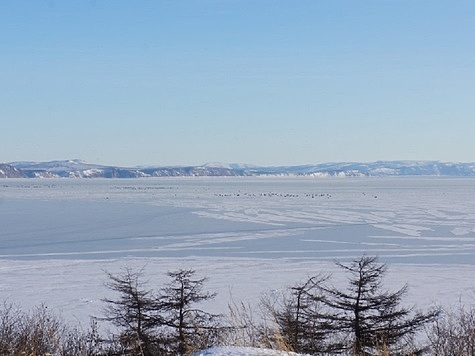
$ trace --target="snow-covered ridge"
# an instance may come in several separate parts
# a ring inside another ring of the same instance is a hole
[[[0,178],[21,178],[25,177],[23,173],[18,169],[11,165],[5,164],[0,164]]]
[[[44,162],[14,162],[0,165],[0,178],[16,178],[20,177],[37,178],[65,177],[70,178],[123,178],[199,176],[303,176],[328,177],[392,176],[475,176],[475,163],[457,163],[433,161],[379,161],[370,163],[348,162],[325,163],[313,165],[285,166],[256,166],[244,164],[210,163],[197,166],[122,167],[91,164],[77,160],[68,160]]]

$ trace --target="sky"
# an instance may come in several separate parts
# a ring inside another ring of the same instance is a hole
[[[2,0],[0,6],[0,162],[81,159],[93,163],[128,166],[141,165],[195,165],[210,162],[228,162],[264,165],[290,165],[341,161],[412,160],[475,162],[475,2],[471,0],[136,0],[86,1]]]

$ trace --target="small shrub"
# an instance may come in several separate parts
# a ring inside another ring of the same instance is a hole
[[[439,318],[429,330],[428,335],[431,345],[431,351],[433,355],[440,356],[450,356],[455,355],[466,356],[475,355],[475,307],[465,308],[462,304],[457,309],[446,312]]]

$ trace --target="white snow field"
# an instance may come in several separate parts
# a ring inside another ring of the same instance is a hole
[[[225,313],[231,300],[255,305],[262,293],[273,293],[317,273],[333,272],[334,283],[344,285],[347,277],[334,265],[334,261],[347,262],[364,254],[380,256],[380,260],[390,265],[385,285],[390,289],[410,284],[406,302],[423,308],[438,304],[444,306],[474,302],[475,242],[475,179],[427,177],[371,178],[225,178],[169,178],[83,180],[67,179],[7,179],[0,181],[0,300],[8,300],[27,308],[44,303],[68,320],[87,326],[91,315],[102,316],[102,298],[112,294],[105,287],[106,271],[116,273],[126,266],[144,269],[150,288],[160,287],[166,280],[165,272],[179,268],[194,268],[199,275],[208,277],[207,289],[218,292],[217,298],[207,306],[211,311]]]
[[[209,349],[194,353],[193,356],[250,356],[248,355],[257,356],[296,356],[301,355],[294,352],[290,352],[266,349],[246,347],[214,347]]]

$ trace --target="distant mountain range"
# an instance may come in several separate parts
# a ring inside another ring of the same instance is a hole
[[[204,176],[289,176],[340,177],[385,176],[475,176],[475,163],[453,163],[434,161],[379,161],[371,163],[327,163],[312,165],[286,166],[273,166],[265,167],[248,165],[213,163],[197,166],[139,167],[121,167],[90,164],[80,160],[60,160],[62,161],[39,162],[15,162],[0,164],[0,178],[131,178],[154,177],[181,177]]]

